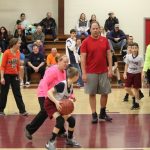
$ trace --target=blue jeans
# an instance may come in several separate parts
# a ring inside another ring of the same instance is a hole
[[[119,47],[122,52],[123,47],[126,45],[126,39],[124,39],[118,42],[117,43],[111,40],[107,40],[109,41],[109,43],[111,50],[116,51],[114,49],[115,47]]]
[[[81,38],[82,33],[86,38],[88,36],[88,32],[86,31],[87,32],[83,32],[77,31],[77,38]]]

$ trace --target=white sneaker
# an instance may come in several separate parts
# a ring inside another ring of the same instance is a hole
[[[52,141],[48,141],[48,143],[44,146],[49,150],[56,150],[55,143],[55,141],[51,142]]]
[[[55,41],[53,42],[56,42],[60,39],[57,38],[53,40]]]
[[[31,86],[30,85],[30,82],[26,82],[25,85],[27,87]]]
[[[24,82],[22,80],[20,83],[20,86],[23,86],[24,84]]]

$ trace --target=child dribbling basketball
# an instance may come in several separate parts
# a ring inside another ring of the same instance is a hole
[[[50,139],[46,145],[46,148],[49,150],[55,150],[55,140],[57,136],[60,129],[64,126],[64,122],[67,121],[69,125],[68,130],[68,136],[66,140],[66,144],[75,147],[80,147],[80,145],[73,139],[73,135],[75,124],[75,119],[71,114],[63,116],[58,112],[60,111],[62,107],[61,104],[60,105],[62,99],[69,99],[72,101],[76,101],[74,100],[76,99],[72,98],[73,90],[73,83],[77,81],[79,77],[79,74],[77,69],[73,67],[71,67],[67,69],[67,80],[65,80],[59,83],[52,88],[48,91],[48,96],[45,101],[45,110],[46,110],[48,115],[50,118],[50,119],[54,118],[56,119],[56,123],[54,128]]]

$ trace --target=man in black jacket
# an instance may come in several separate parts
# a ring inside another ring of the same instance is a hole
[[[119,20],[115,17],[113,12],[110,12],[108,13],[109,17],[105,22],[105,23],[104,27],[106,32],[109,32],[113,30],[114,29],[114,25],[117,24],[119,24]]]
[[[39,24],[43,27],[43,33],[44,31],[45,35],[50,34],[52,35],[54,41],[58,40],[57,39],[56,36],[57,38],[56,33],[56,24],[55,19],[50,16],[52,16],[51,12],[47,12],[47,17],[42,20]]]

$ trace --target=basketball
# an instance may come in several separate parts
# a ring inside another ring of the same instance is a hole
[[[74,109],[74,105],[72,101],[68,99],[65,99],[61,100],[60,106],[61,104],[62,108],[59,112],[61,115],[67,115],[72,113]]]

